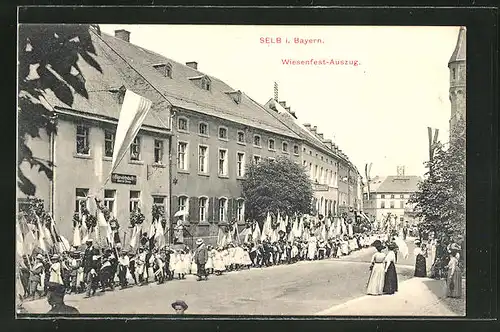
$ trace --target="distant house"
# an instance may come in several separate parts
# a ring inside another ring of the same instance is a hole
[[[408,202],[411,197],[418,189],[418,183],[423,180],[419,176],[395,175],[383,177],[376,176],[370,180],[370,191],[368,195],[367,185],[365,186],[364,197],[364,210],[372,219],[377,225],[381,226],[390,221],[393,225],[407,222],[410,224],[416,221],[413,211],[413,205]]]

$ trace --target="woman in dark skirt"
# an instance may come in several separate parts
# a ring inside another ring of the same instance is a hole
[[[422,248],[421,246],[420,248],[421,242],[419,239],[415,240],[416,247],[414,251],[414,255],[416,259],[415,264],[415,271],[414,276],[417,277],[425,277],[427,276],[426,269],[426,253],[425,244],[422,244]]]
[[[397,245],[394,243],[388,243],[388,252],[384,260],[385,264],[385,274],[383,292],[385,294],[393,294],[398,291],[398,284],[397,275],[395,267],[395,261],[396,259],[395,252],[397,249]]]

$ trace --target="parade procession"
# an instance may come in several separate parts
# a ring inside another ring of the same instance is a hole
[[[164,55],[178,48],[160,43],[151,36],[190,36],[184,25],[130,26],[67,24],[40,25],[24,24],[19,27],[19,149],[16,228],[16,306],[18,315],[47,314],[56,316],[93,314],[112,315],[338,315],[359,316],[418,315],[430,306],[429,315],[460,315],[465,302],[465,211],[459,208],[466,198],[460,171],[464,170],[461,140],[453,138],[447,151],[442,150],[437,130],[428,127],[429,141],[404,140],[422,134],[421,128],[410,133],[414,120],[397,123],[401,136],[380,138],[375,132],[391,132],[367,124],[364,114],[348,115],[365,99],[353,94],[344,106],[331,106],[322,100],[344,84],[315,93],[286,66],[286,76],[277,69],[271,73],[282,80],[281,86],[261,68],[239,68],[224,59],[220,73],[258,96],[260,103],[246,93],[199,69],[197,61],[178,62]],[[463,89],[465,28],[438,33],[421,31],[423,40],[432,37],[456,46],[448,68],[444,67],[440,81],[445,88]],[[344,79],[357,78],[344,86],[358,87],[356,80],[364,80],[363,65],[346,60]],[[259,41],[249,37],[258,27],[234,26],[239,32],[227,37],[235,43]],[[340,69],[323,67],[314,82],[330,82]],[[193,40],[211,40],[210,27],[193,26]],[[389,33],[368,29],[359,38],[392,40]],[[461,92],[450,97],[455,114],[465,111]],[[210,69],[210,60],[197,49],[175,57],[200,56]],[[443,46],[442,54],[428,66],[437,68],[450,51]],[[399,101],[392,112],[380,118],[401,119]],[[279,95],[287,95],[299,111],[293,110]],[[337,33],[318,30],[326,40]],[[372,105],[361,105],[359,109],[372,114]],[[461,128],[462,120],[457,118],[452,129]],[[302,47],[330,47],[325,43]],[[405,154],[411,145],[418,152]],[[387,73],[387,67],[373,73]]]

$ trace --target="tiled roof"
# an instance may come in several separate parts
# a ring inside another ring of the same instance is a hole
[[[457,43],[453,53],[451,57],[450,58],[449,63],[460,61],[466,61],[466,31],[465,27],[461,27],[458,34]]]
[[[170,105],[161,95],[153,89],[135,72],[131,69],[129,65],[112,50],[95,34],[91,33],[93,44],[97,54],[92,56],[102,69],[102,73],[91,66],[80,57],[77,63],[85,79],[85,84],[89,97],[88,99],[74,92],[74,101],[70,106],[61,101],[48,89],[44,96],[53,107],[59,107],[117,120],[119,117],[121,107],[118,101],[118,97],[116,92],[110,92],[110,90],[116,90],[123,86],[151,100],[152,102],[152,107],[150,112],[144,121],[144,125],[162,129],[169,123],[169,113],[163,111]]]
[[[412,192],[416,192],[418,189],[418,184],[422,179],[418,176],[387,176],[377,189],[375,191],[372,187],[370,188],[372,192],[387,193],[399,193],[403,192],[407,193]]]
[[[373,194],[373,192],[377,192],[379,187],[381,186],[384,181],[385,181],[386,177],[378,176],[374,176],[376,177],[371,178],[370,183],[370,190]],[[364,193],[368,193],[368,188],[366,185],[364,188]]]
[[[264,111],[262,106],[256,103],[242,92],[241,102],[237,104],[226,92],[235,90],[219,79],[167,58],[159,54],[106,34],[101,34],[102,41],[129,61],[149,82],[153,86],[161,92],[173,106],[213,116],[290,137],[300,138],[279,121]],[[188,78],[206,76],[212,81],[210,91],[203,90]],[[152,65],[164,64],[171,64],[172,70],[172,79],[161,75]]]

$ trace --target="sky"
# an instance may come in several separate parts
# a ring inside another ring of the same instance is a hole
[[[206,25],[101,25],[102,32],[113,34],[117,28],[131,31],[130,42],[163,55],[180,63],[197,61],[199,71],[222,80],[235,89],[243,91],[262,105],[274,96],[274,82],[278,82],[279,100],[287,103],[296,114],[300,123],[308,123],[318,127],[318,131],[334,141],[364,175],[364,163],[373,163],[370,176],[396,175],[398,165],[405,166],[405,175],[423,175],[426,170],[423,164],[428,158],[428,140],[427,127],[439,129],[439,141],[447,142],[451,108],[448,96],[449,84],[448,61],[456,45],[459,27],[380,27],[358,26],[242,26]],[[351,63],[358,61],[358,66],[329,64],[324,65],[284,64],[286,60],[344,60]],[[316,41],[309,43],[295,43],[295,38]]]

